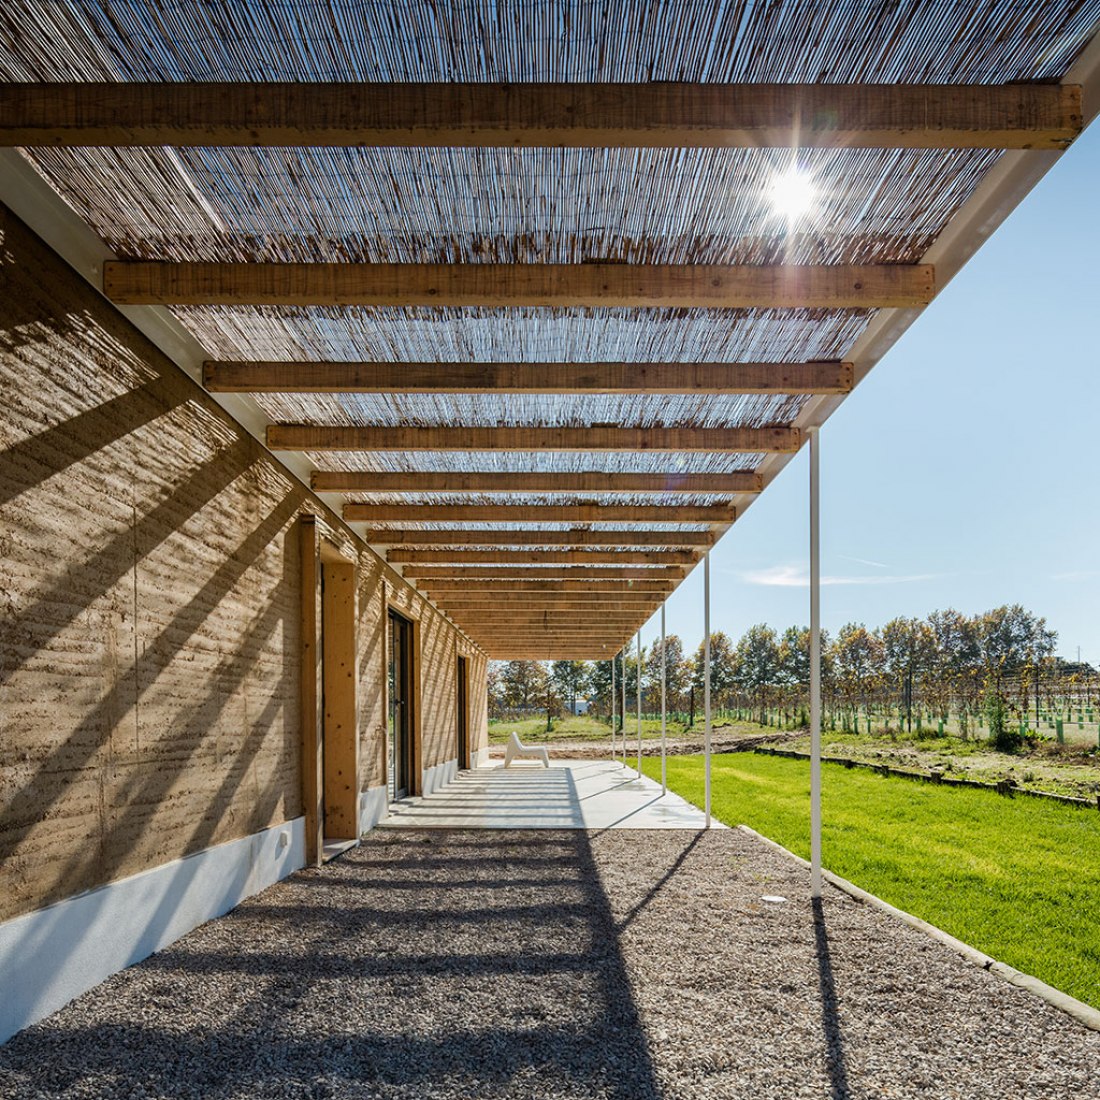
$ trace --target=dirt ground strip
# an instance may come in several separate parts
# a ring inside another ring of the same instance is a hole
[[[809,904],[806,871],[733,829],[701,834],[684,831],[386,833],[326,868],[301,872],[118,976],[0,1048],[0,1095],[6,1098],[134,1097],[633,1098],[1031,1098],[1100,1097],[1100,1038],[1027,993],[988,974],[886,915],[830,890],[821,909]],[[763,895],[785,895],[786,903],[765,903]]]

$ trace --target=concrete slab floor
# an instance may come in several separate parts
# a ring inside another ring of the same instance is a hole
[[[405,799],[392,805],[389,817],[380,824],[385,828],[546,829],[704,829],[705,813],[673,792],[662,795],[660,784],[615,761],[554,760],[548,770],[538,763],[522,762],[507,768],[499,763],[460,773],[454,781],[430,795]],[[715,821],[714,828],[726,828]]]

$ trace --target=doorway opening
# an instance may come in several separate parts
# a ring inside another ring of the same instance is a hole
[[[403,798],[412,793],[413,757],[413,624],[391,609],[388,616],[388,673],[387,774],[388,796],[391,801]]]
[[[471,767],[468,730],[468,678],[467,661],[465,657],[458,655],[456,673],[457,763],[458,769],[467,769]]]

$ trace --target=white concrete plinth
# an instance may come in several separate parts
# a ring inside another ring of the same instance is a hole
[[[702,829],[705,825],[704,812],[672,792],[662,796],[660,785],[621,764],[608,761],[553,760],[548,770],[539,763],[516,763],[507,769],[498,763],[459,774],[451,783],[427,796],[406,799],[391,805],[390,816],[379,824],[385,828],[577,829],[635,828],[640,829]]]

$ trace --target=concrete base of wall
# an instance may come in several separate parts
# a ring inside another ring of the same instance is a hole
[[[305,819],[298,818],[242,839],[226,843],[75,896],[0,924],[0,1042],[58,1009],[118,971],[171,944],[198,925],[227,912],[243,900],[305,865]]]
[[[427,796],[454,780],[458,772],[458,766],[457,759],[452,759],[423,770],[421,793]]]
[[[360,835],[371,831],[389,812],[388,791],[385,786],[371,787],[361,792],[360,799]]]
[[[471,757],[471,767],[476,768],[484,767],[489,764],[490,756],[490,749],[487,747],[472,752]]]

